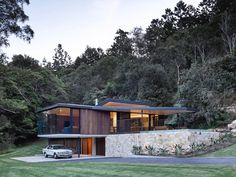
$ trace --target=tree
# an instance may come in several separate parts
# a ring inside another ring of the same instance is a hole
[[[48,69],[39,67],[39,68],[35,70],[23,67],[11,67],[8,65],[0,65],[0,121],[1,119],[0,128],[0,146],[2,145],[1,143],[12,143],[19,144],[31,140],[36,137],[36,109],[40,107],[45,106],[52,103],[62,101],[68,101],[64,83],[49,70]],[[7,116],[7,119],[3,118]],[[10,141],[5,141],[8,139]]]
[[[0,64],[5,65],[8,63],[7,58],[8,58],[5,53],[1,53],[1,49],[0,52]]]
[[[23,6],[24,4],[28,5],[29,4],[29,0],[1,0],[0,3],[0,47],[4,45],[7,46],[9,45],[8,38],[11,34],[15,34],[18,37],[24,40],[29,41],[31,40],[34,34],[33,30],[31,29],[29,25],[26,25],[22,26],[21,23],[23,23],[28,20],[28,16],[24,13]]]
[[[141,70],[139,74],[142,75],[138,83],[138,100],[142,100],[147,101],[159,106],[167,106],[171,104],[174,91],[173,87],[169,84],[172,82],[170,82],[167,74],[164,69],[161,65],[155,64],[157,65],[147,65],[142,69]]]
[[[21,55],[14,55],[12,58],[12,62],[9,63],[10,66],[14,66],[22,69],[36,69],[40,67],[39,65],[39,61],[29,56],[25,55],[24,56],[20,54]]]
[[[134,56],[139,57],[145,57],[146,53],[146,44],[145,42],[143,29],[141,27],[137,27],[133,29],[131,33],[132,44],[133,52]]]
[[[12,135],[10,131],[12,126],[11,122],[10,122],[9,118],[4,115],[1,114],[1,107],[0,110],[0,121],[1,119],[0,124],[0,151],[6,150],[7,149],[13,144],[14,140],[14,135]]]
[[[229,117],[226,113],[224,108],[234,103],[235,99],[236,77],[235,78],[236,72],[235,71],[236,64],[232,59],[227,57],[224,57],[214,61],[208,61],[206,65],[193,64],[191,68],[182,74],[181,80],[181,84],[179,88],[180,92],[180,98],[188,101],[188,103],[184,106],[193,107],[199,110],[194,114],[189,115],[185,120],[189,127],[212,127],[226,124],[230,121]]]
[[[129,33],[124,31],[120,29],[116,32],[116,36],[114,40],[115,40],[110,49],[108,49],[108,55],[114,56],[122,58],[125,58],[131,56],[133,54],[132,45],[132,41],[128,36]]]
[[[53,57],[52,69],[56,71],[58,71],[64,68],[66,68],[71,65],[72,61],[71,62],[71,58],[67,51],[66,51],[63,49],[61,44],[58,44],[57,48],[54,49],[55,53]]]
[[[176,27],[179,29],[186,29],[196,25],[200,23],[198,21],[197,10],[192,5],[188,5],[183,2],[184,1],[179,1],[174,9],[174,10],[173,14],[175,19],[177,20]]]
[[[87,47],[85,51],[81,56],[82,57],[77,57],[74,64],[76,68],[82,64],[91,65],[92,65],[98,61],[103,57],[104,57],[104,53],[102,49],[100,48],[92,48],[88,46]]]
[[[232,22],[231,20],[232,16],[228,14],[227,10],[222,16],[221,25],[220,23],[220,28],[222,32],[222,38],[224,42],[226,52],[230,55],[235,55],[236,53],[236,30],[235,32],[232,28],[232,26],[230,22]]]

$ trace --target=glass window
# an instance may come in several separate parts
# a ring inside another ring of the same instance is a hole
[[[66,133],[70,133],[71,122],[70,119],[70,109],[68,108],[57,108],[46,111],[45,111],[41,114],[40,115],[40,121],[39,119],[40,127],[40,133],[43,134],[49,134]]]
[[[115,132],[117,131],[117,112],[110,112],[110,118],[111,124],[110,122],[111,128],[110,132],[114,133]]]
[[[131,122],[131,131],[137,131],[148,130],[149,124],[149,116],[148,114],[132,113],[130,114]]]

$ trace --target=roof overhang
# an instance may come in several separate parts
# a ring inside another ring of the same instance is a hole
[[[146,107],[148,106],[140,107],[121,106],[96,106],[84,105],[65,103],[58,103],[41,109],[36,112],[41,112],[46,111],[57,108],[64,108],[83,109],[87,109],[99,111],[116,112],[125,112],[138,113],[149,114],[166,115],[170,115],[172,114],[197,112],[197,110],[192,108],[184,107]]]
[[[67,108],[82,109],[91,109],[95,106],[87,105],[74,104],[68,103],[58,103],[54,104],[50,106],[45,107],[37,110],[37,112],[41,112],[46,111],[57,108]]]
[[[101,106],[97,106],[92,109],[104,111],[119,112],[123,112],[138,113],[149,114],[164,115],[168,115],[182,113],[189,113],[198,111],[195,109],[184,107],[142,107],[138,108],[128,107],[115,107]]]

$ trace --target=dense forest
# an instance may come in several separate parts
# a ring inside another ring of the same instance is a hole
[[[19,144],[31,140],[36,137],[36,109],[57,102],[67,102],[83,104],[94,104],[95,97],[101,101],[106,98],[112,98],[130,100],[140,100],[149,102],[156,106],[189,106],[197,109],[197,113],[180,115],[179,117],[172,117],[166,122],[173,125],[180,124],[190,128],[207,128],[222,127],[235,118],[235,114],[229,111],[236,106],[236,0],[203,0],[196,8],[180,0],[174,8],[167,8],[161,18],[153,19],[146,29],[136,27],[129,32],[118,29],[115,35],[113,44],[105,51],[100,48],[95,48],[88,46],[82,54],[73,60],[63,48],[62,43],[55,47],[55,55],[49,60],[44,59],[41,63],[39,60],[26,55],[14,55],[10,61],[1,49],[0,52],[0,150],[6,149],[13,144]],[[12,0],[10,1],[0,1],[0,48],[9,45],[8,37],[13,34],[24,40],[29,41],[33,38],[34,32],[28,25],[23,26],[19,24],[28,20],[28,16],[23,12],[23,5],[29,4],[29,0]]]

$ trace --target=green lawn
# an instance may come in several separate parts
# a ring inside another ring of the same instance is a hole
[[[204,155],[206,157],[236,157],[236,144],[233,145],[220,150]]]
[[[127,164],[122,164],[100,163],[26,163],[10,159],[11,157],[32,155],[40,153],[41,149],[45,144],[45,142],[36,142],[29,145],[22,147],[16,148],[13,152],[6,154],[0,155],[0,177],[13,177],[21,176],[25,177],[36,176],[51,176],[87,176],[91,177],[94,176],[99,177],[124,176],[147,177],[151,176],[176,177],[194,177],[198,176],[209,177],[216,177],[214,176],[223,177],[236,177],[236,166],[199,165],[161,165]]]

